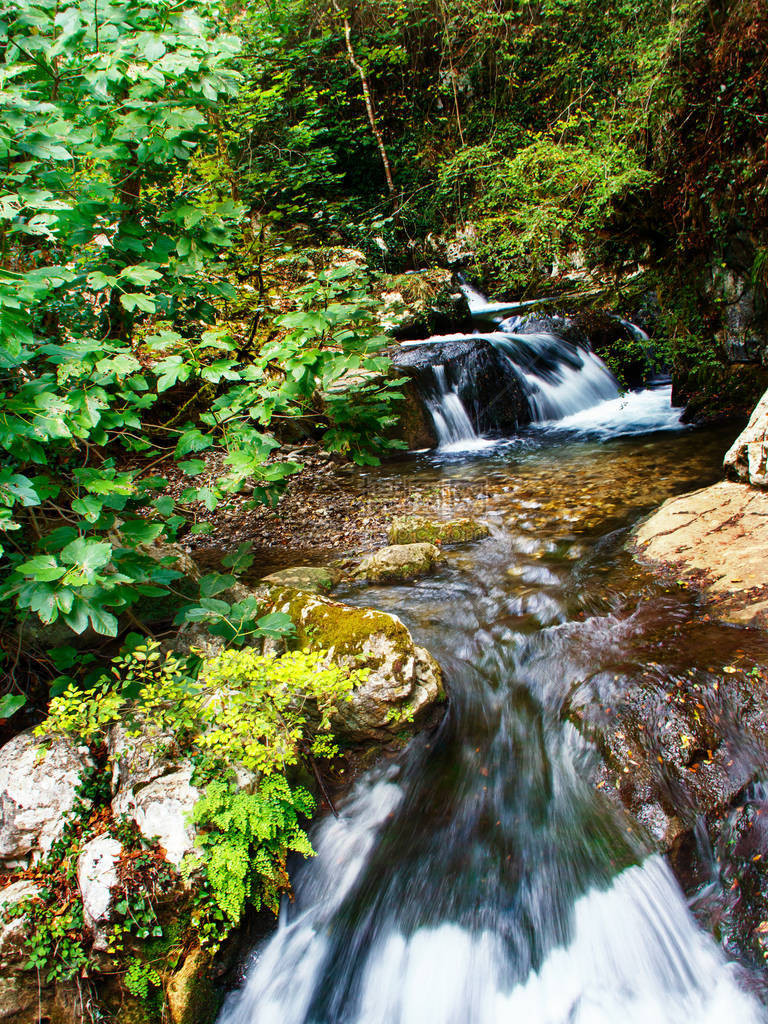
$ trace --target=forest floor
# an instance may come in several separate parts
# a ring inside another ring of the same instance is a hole
[[[326,564],[331,560],[387,545],[387,527],[396,516],[416,514],[433,518],[471,514],[477,500],[477,482],[452,483],[449,489],[418,483],[387,472],[387,465],[369,471],[327,452],[314,443],[291,448],[280,448],[279,460],[301,462],[305,468],[288,479],[286,489],[275,506],[256,504],[248,493],[231,496],[210,513],[201,505],[197,506],[197,521],[210,523],[212,532],[187,538],[184,544],[202,564],[246,541],[252,543],[257,568],[265,573],[292,565]],[[205,473],[196,479],[197,486],[212,485],[223,470],[215,459],[209,459]],[[180,493],[188,484],[179,472],[178,479],[169,473],[169,493]]]

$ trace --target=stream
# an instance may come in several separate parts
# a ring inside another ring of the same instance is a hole
[[[601,754],[567,714],[573,698],[613,703],[652,672],[657,684],[682,677],[709,686],[719,668],[734,661],[768,662],[768,643],[763,635],[711,622],[688,589],[652,577],[625,549],[630,527],[668,497],[716,481],[733,432],[683,429],[668,385],[621,395],[609,370],[591,350],[538,322],[531,325],[465,288],[472,311],[491,333],[434,338],[404,345],[440,446],[355,475],[351,484],[369,496],[403,494],[418,509],[418,494],[438,495],[447,515],[480,515],[492,530],[487,539],[451,549],[437,573],[405,585],[348,585],[334,593],[340,600],[396,613],[443,667],[450,704],[441,724],[357,779],[334,816],[316,823],[311,836],[317,856],[295,870],[295,900],[283,906],[277,931],[253,952],[242,987],[228,996],[218,1024],[665,1024],[768,1021],[757,976],[727,959],[709,932],[695,918],[671,869],[651,836],[614,795],[597,785]],[[478,408],[474,374],[498,375],[496,405],[514,393],[529,408],[528,424],[507,439],[481,432],[486,410]]]
[[[624,552],[628,527],[667,496],[716,480],[728,436],[681,430],[665,389],[597,407],[573,421],[533,426],[512,441],[414,456],[359,476],[359,487],[441,488],[449,502],[453,487],[471,482],[493,532],[488,539],[453,549],[439,573],[406,586],[348,586],[339,599],[395,612],[442,663],[450,696],[449,710],[436,733],[417,736],[402,753],[358,779],[336,818],[326,817],[312,832],[317,856],[296,871],[296,901],[284,906],[277,932],[254,952],[244,985],[227,999],[219,1024],[652,1024],[766,1020],[744,970],[727,963],[713,939],[697,924],[669,867],[635,823],[589,781],[599,754],[562,715],[564,699],[587,675],[612,675],[616,687],[640,674],[652,656],[658,672],[695,671],[749,649],[751,633],[709,623],[704,642],[695,599],[686,591],[656,581]],[[765,657],[764,643],[754,638],[756,655]]]

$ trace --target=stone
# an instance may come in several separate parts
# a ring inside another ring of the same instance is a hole
[[[668,500],[634,531],[630,543],[632,550],[641,560],[666,567],[695,584],[711,602],[717,618],[741,624],[768,627],[768,493],[742,483],[723,481],[712,486]]]
[[[198,947],[187,955],[182,966],[171,978],[166,987],[167,1006],[172,1024],[209,1024],[215,1019],[219,1006],[219,1001],[211,979],[211,956]]]
[[[27,924],[24,916],[14,917],[8,920],[4,919],[5,912],[26,900],[38,895],[40,887],[37,883],[27,880],[20,880],[0,890],[0,974],[29,957],[24,941]]]
[[[102,835],[90,840],[83,848],[78,859],[77,868],[77,879],[82,899],[85,925],[91,929],[94,937],[93,948],[98,951],[106,951],[108,943],[108,928],[113,902],[111,890],[118,882],[118,864],[123,848],[118,840],[108,835]]]
[[[289,587],[312,593],[321,593],[330,591],[338,580],[337,576],[329,570],[321,567],[297,566],[277,571],[263,578],[261,582],[267,584]]]
[[[495,436],[509,436],[531,421],[531,410],[527,392],[509,359],[486,339],[479,336],[469,335],[446,341],[434,341],[416,346],[403,346],[392,353],[393,367],[399,374],[412,377],[423,395],[428,396],[436,389],[435,366],[444,366],[446,379],[461,400],[478,433]]]
[[[107,742],[108,758],[112,768],[112,791],[114,795],[119,790],[138,789],[164,774],[175,770],[180,753],[175,736],[170,732],[163,732],[148,724],[143,726],[139,735],[133,736],[122,724],[118,723],[110,728]]]
[[[411,732],[445,696],[440,668],[429,652],[415,644],[409,631],[397,616],[368,608],[358,608],[299,591],[276,589],[271,596],[271,608],[288,613],[296,624],[298,641],[304,648],[328,650],[333,662],[353,669],[368,668],[370,673],[366,681],[341,702],[332,720],[332,728],[337,736],[350,742],[391,739],[404,731]]]
[[[383,548],[365,557],[354,572],[355,577],[367,579],[372,582],[401,582],[430,573],[441,559],[441,551],[432,543],[411,543],[394,545]]]
[[[179,867],[185,855],[194,849],[195,831],[189,819],[200,794],[191,782],[194,767],[190,764],[182,764],[166,774],[161,775],[144,784],[137,779],[131,787],[119,789],[112,802],[113,813],[117,817],[124,814],[134,822],[144,837],[148,839],[157,839],[165,852],[166,859],[175,866]]]
[[[469,517],[465,517],[452,520],[435,520],[417,516],[406,516],[394,518],[388,529],[388,538],[390,545],[408,545],[422,542],[447,545],[473,541],[488,536],[490,531],[487,525]]]
[[[73,810],[84,769],[94,766],[87,748],[78,746],[68,737],[38,738],[29,730],[16,736],[0,749],[0,863],[7,867],[25,866],[48,853],[53,843],[63,835],[68,814]]]
[[[768,391],[762,397],[753,412],[747,426],[739,436],[725,455],[724,466],[728,476],[756,487],[768,488]]]

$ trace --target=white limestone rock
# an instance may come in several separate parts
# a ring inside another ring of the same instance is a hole
[[[73,807],[84,770],[93,765],[87,748],[78,746],[68,737],[38,739],[30,730],[17,735],[0,749],[0,864],[6,867],[25,866],[47,854],[53,844],[63,835],[67,816]]]
[[[98,951],[106,951],[108,943],[108,926],[113,905],[112,888],[118,884],[118,865],[122,847],[118,840],[108,835],[102,835],[91,840],[84,846],[78,859],[77,870],[77,879],[82,898],[85,924],[92,930],[94,938],[93,948]]]

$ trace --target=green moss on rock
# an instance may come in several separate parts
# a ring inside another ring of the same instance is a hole
[[[487,536],[490,531],[488,526],[473,518],[467,517],[444,521],[415,516],[406,516],[393,519],[388,531],[388,540],[391,545],[407,545],[415,543],[427,543],[447,545],[470,542]]]

